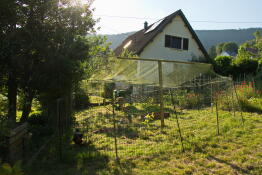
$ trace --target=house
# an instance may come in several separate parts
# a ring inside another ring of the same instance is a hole
[[[236,57],[237,55],[237,53],[235,52],[224,51],[218,56],[227,56]]]
[[[150,59],[156,59],[186,62],[207,62],[209,58],[207,52],[196,34],[181,10],[178,10],[170,15],[150,25],[146,21],[144,24],[144,28],[125,39],[114,51],[116,56],[120,56],[126,50],[135,54],[141,58]],[[163,87],[173,87],[178,84],[183,80],[187,81],[191,78],[197,76],[210,70],[211,66],[203,66],[188,64],[173,64],[169,62],[163,62],[161,70],[163,79]],[[145,83],[144,84],[159,84],[159,67],[157,62],[151,61],[137,61],[136,74],[133,76],[128,75],[127,78],[123,78],[123,80],[132,80]],[[133,95],[139,94],[143,90],[133,86]],[[121,71],[122,75],[130,71]],[[181,79],[174,79],[179,75]],[[130,65],[124,65],[128,67]],[[145,91],[150,90],[144,89]]]
[[[191,26],[185,16],[180,9],[172,14],[148,26],[146,21],[143,29],[137,32],[130,36],[121,43],[114,51],[117,56],[118,56],[126,49],[142,58],[152,58],[169,60],[186,61],[202,61],[206,62],[208,58],[208,54]]]

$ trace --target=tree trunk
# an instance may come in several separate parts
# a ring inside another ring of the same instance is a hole
[[[13,72],[9,72],[8,81],[8,115],[9,121],[13,124],[15,124],[16,120],[16,116],[17,102],[17,83],[14,75]]]
[[[33,92],[32,92],[29,90],[25,90],[25,94],[23,102],[23,107],[22,116],[20,120],[20,122],[24,122],[27,121],[28,118],[31,111],[32,104],[33,98],[34,97]]]

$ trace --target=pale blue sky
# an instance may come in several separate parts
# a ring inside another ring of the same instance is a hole
[[[148,20],[149,24],[154,22],[158,19],[160,19],[174,12],[179,9],[183,9],[182,10],[194,29],[234,29],[254,27],[262,27],[262,0],[95,0],[92,7],[96,9],[94,13],[95,18],[101,18],[101,21],[96,25],[102,28],[97,33],[104,34],[113,34],[139,30],[143,27],[143,22]],[[129,17],[137,17],[135,18],[127,18]],[[202,22],[204,21],[210,21],[208,22]]]

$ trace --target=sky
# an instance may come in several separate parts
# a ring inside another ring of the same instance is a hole
[[[146,21],[150,24],[180,9],[181,9],[190,23],[194,30],[200,30],[241,29],[255,27],[262,27],[262,0],[95,0],[91,7],[95,9],[94,14],[94,18],[96,19],[100,18],[100,22],[98,22],[96,26],[101,28],[96,32],[99,34],[115,34],[136,31],[142,29],[145,21]]]

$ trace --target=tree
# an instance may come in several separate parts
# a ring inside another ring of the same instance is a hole
[[[222,50],[224,43],[221,43],[217,45],[216,48],[216,55],[220,55],[221,54],[223,50]]]
[[[244,74],[242,73],[254,75],[257,73],[259,62],[258,64],[258,60],[246,57],[247,58],[240,58],[242,57],[235,59],[233,63],[234,65],[234,74],[237,75]]]
[[[233,58],[229,56],[219,56],[215,58],[214,61],[214,67],[216,72],[222,75],[228,76],[229,75],[232,73],[232,62]]]
[[[234,42],[227,42],[223,44],[222,50],[225,51],[229,53],[237,53],[238,51],[238,45]]]
[[[6,68],[4,73],[7,78],[6,84],[8,88],[9,110],[9,118],[14,122],[16,118],[16,99],[18,87],[24,94],[24,103],[22,120],[26,120],[31,109],[32,100],[37,93],[42,98],[42,102],[47,101],[51,104],[57,98],[63,96],[69,96],[73,85],[79,82],[83,77],[85,71],[82,65],[90,59],[89,50],[89,44],[84,37],[89,33],[94,32],[95,20],[92,19],[92,10],[90,10],[90,4],[82,5],[80,1],[54,0],[47,1],[37,0],[33,1],[17,0],[10,1],[4,0],[1,4],[1,31],[0,35],[1,39],[1,66]]]
[[[209,56],[212,60],[217,56],[216,49],[216,47],[214,45],[210,47],[208,52]]]

